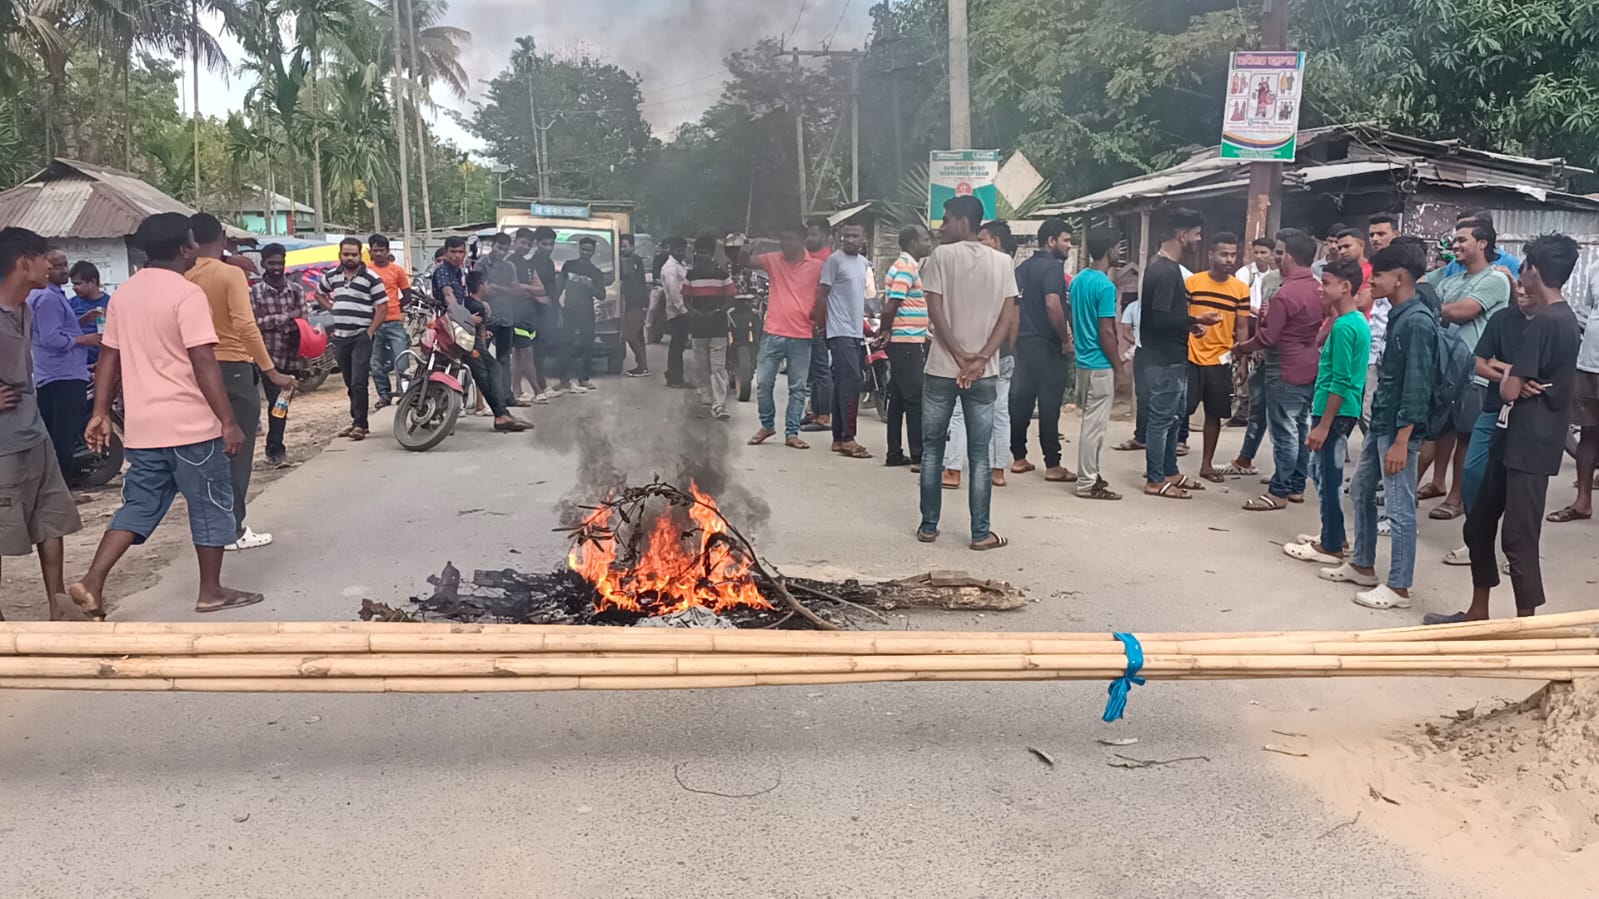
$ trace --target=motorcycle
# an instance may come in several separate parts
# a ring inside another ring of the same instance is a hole
[[[396,405],[393,430],[396,441],[406,450],[420,452],[433,448],[451,434],[467,398],[470,373],[465,361],[477,348],[477,330],[470,313],[460,306],[438,311],[421,336],[419,349],[408,349],[401,357],[410,357],[401,379],[402,394]]]
[[[888,422],[888,391],[890,376],[890,366],[885,345],[879,345],[873,340],[868,340],[864,349],[866,360],[862,370],[862,400],[872,405],[881,421]],[[868,333],[876,333],[880,326],[880,319],[874,316],[867,316],[866,321]]]
[[[322,386],[330,375],[338,370],[334,348],[331,341],[320,355],[312,359],[304,360],[303,368],[297,375],[298,382],[295,388],[297,393],[307,393],[315,390]],[[307,303],[306,320],[322,329],[327,333],[331,333],[333,324],[333,313],[314,303]]]
[[[123,444],[124,416],[121,395],[112,400],[110,415],[112,427],[112,434],[105,449],[98,452],[90,449],[85,441],[79,440],[73,456],[73,471],[66,474],[71,486],[84,488],[101,487],[120,474],[124,461],[124,448]],[[91,415],[94,402],[94,387],[91,380],[87,393],[86,402]]]

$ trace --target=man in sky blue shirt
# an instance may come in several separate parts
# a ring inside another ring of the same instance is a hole
[[[870,459],[872,454],[856,441],[856,424],[862,380],[862,361],[865,333],[865,299],[869,262],[863,251],[865,237],[862,226],[846,224],[841,230],[839,251],[828,255],[821,272],[813,321],[824,329],[832,370],[832,451],[855,459]]]
[[[108,308],[110,297],[102,288],[100,272],[94,264],[84,259],[72,265],[69,273],[73,294],[67,298],[85,335],[102,333],[105,313]],[[100,349],[96,344],[88,348],[88,360],[91,370],[97,362]]]
[[[1121,357],[1116,344],[1117,288],[1107,273],[1115,263],[1122,236],[1114,230],[1101,228],[1089,232],[1086,245],[1091,266],[1076,276],[1071,283],[1071,307],[1077,357],[1077,392],[1085,397],[1079,447],[1078,496],[1086,499],[1118,500],[1122,497],[1110,489],[1102,474],[1100,459],[1113,404],[1117,363]]]

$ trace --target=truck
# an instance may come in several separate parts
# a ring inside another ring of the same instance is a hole
[[[603,361],[605,372],[619,375],[624,369],[626,349],[621,330],[621,300],[616,275],[620,268],[620,237],[631,232],[631,203],[570,200],[541,201],[531,200],[520,206],[500,206],[496,212],[496,231],[513,235],[521,228],[549,227],[556,232],[556,245],[552,255],[558,270],[566,261],[578,258],[578,242],[587,236],[597,241],[595,263],[609,279],[606,298],[597,308],[593,358]]]

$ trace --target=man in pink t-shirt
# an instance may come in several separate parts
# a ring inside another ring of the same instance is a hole
[[[177,494],[184,495],[201,574],[196,610],[202,614],[261,603],[263,595],[225,588],[219,581],[224,549],[237,538],[229,458],[240,451],[244,436],[233,414],[215,354],[217,339],[206,294],[183,277],[196,260],[197,248],[187,216],[164,212],[144,219],[133,240],[146,254],[148,262],[111,297],[95,380],[95,407],[85,437],[92,449],[101,450],[111,437],[110,400],[121,388],[126,414],[124,441],[129,466],[124,478],[123,506],[116,512],[102,538],[88,573],[69,589],[72,599],[92,617],[105,618],[103,589],[110,572],[130,547],[145,542],[164,518]]]
[[[749,259],[749,265],[767,272],[769,280],[768,302],[757,366],[756,390],[761,427],[748,443],[756,446],[775,436],[775,383],[781,361],[787,360],[788,393],[785,420],[785,444],[791,448],[806,449],[808,445],[799,435],[805,406],[814,334],[813,316],[817,284],[823,263],[807,251],[803,232],[795,225],[780,231],[781,252],[763,254]]]

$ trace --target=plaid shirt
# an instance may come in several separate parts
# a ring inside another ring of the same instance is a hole
[[[1411,436],[1412,441],[1430,439],[1424,432],[1430,415],[1430,407],[1436,384],[1439,322],[1437,311],[1420,293],[1389,313],[1386,346],[1378,374],[1379,380],[1373,399],[1371,418],[1371,433],[1391,437],[1402,427],[1414,425],[1417,429]]]
[[[281,289],[274,287],[263,280],[250,287],[250,299],[259,329],[273,363],[279,371],[287,373],[297,372],[301,366],[301,358],[298,351],[299,331],[295,320],[305,316],[306,302],[304,287],[295,279],[289,278]]]

